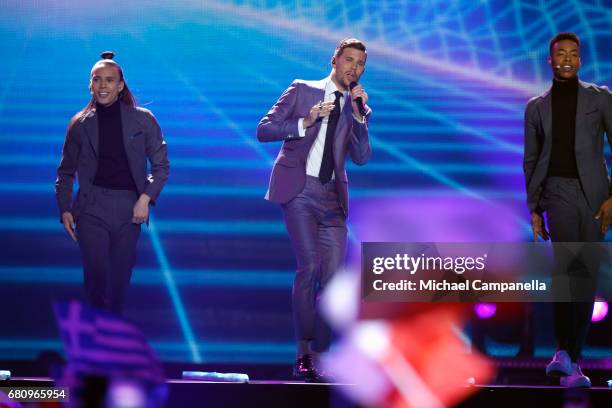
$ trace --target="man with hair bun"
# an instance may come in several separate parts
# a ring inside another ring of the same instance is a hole
[[[120,314],[123,308],[125,295],[136,259],[136,246],[142,223],[148,222],[149,208],[157,199],[169,175],[169,162],[167,156],[167,147],[156,119],[150,111],[136,106],[135,98],[127,86],[121,67],[113,60],[114,52],[104,52],[91,70],[89,87],[92,97],[88,104],[72,118],[68,127],[56,178],[55,189],[61,222],[69,236],[79,244],[83,262],[85,292],[87,301],[91,306]],[[79,189],[73,202],[73,185],[76,175]],[[150,164],[151,175],[147,175],[147,159]]]

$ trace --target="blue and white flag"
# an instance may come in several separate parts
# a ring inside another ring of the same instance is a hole
[[[85,376],[100,376],[112,379],[127,379],[153,385],[165,383],[164,375],[159,361],[140,330],[133,324],[116,315],[89,307],[77,301],[55,303],[54,308],[65,350],[70,375],[78,377]]]

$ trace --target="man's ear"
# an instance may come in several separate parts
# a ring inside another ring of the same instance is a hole
[[[332,57],[331,61],[331,65],[334,66],[335,66],[336,62],[336,57],[334,57],[336,56]]]

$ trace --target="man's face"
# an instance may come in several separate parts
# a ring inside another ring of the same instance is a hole
[[[561,40],[553,45],[548,61],[551,66],[555,78],[562,80],[568,80],[576,77],[580,66],[580,50],[577,44],[570,40]]]
[[[341,92],[348,89],[351,82],[358,82],[365,69],[366,57],[366,52],[353,48],[348,47],[344,49],[341,55],[332,59],[332,64],[333,68],[332,75],[332,79]]]
[[[90,90],[96,102],[104,106],[108,106],[114,103],[118,98],[120,93],[124,88],[124,82],[120,80],[118,71],[115,67],[108,65],[100,65],[92,70],[90,82]]]

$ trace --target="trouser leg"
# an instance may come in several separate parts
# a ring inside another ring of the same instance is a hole
[[[126,291],[129,285],[133,269],[136,259],[136,251],[137,243],[140,233],[140,225],[127,222],[120,226],[118,230],[113,232],[111,236],[110,257],[111,272],[110,277],[110,307],[112,311],[120,314],[122,312]]]
[[[109,255],[110,243],[110,234],[109,227],[101,218],[85,213],[80,215],[77,222],[77,234],[79,247],[82,254],[85,295],[87,303],[93,307],[103,309],[108,309],[110,302],[107,283],[111,268]]]
[[[315,177],[307,177],[306,185],[303,191],[291,201],[283,205],[283,211],[288,233],[296,256],[297,267],[292,294],[294,324],[296,336],[298,357],[304,354],[328,350],[330,339],[330,330],[321,317],[317,308],[318,295],[344,260],[346,244],[346,224],[345,217],[337,201],[337,195],[333,181],[323,186]]]
[[[556,243],[569,242],[600,242],[603,238],[599,228],[599,222],[594,219],[595,211],[589,207],[578,180],[558,178],[549,178],[544,192],[548,226],[552,241]],[[579,302],[558,302],[554,304],[554,310],[555,332],[559,349],[567,350],[573,362],[580,358],[583,346],[589,329],[593,307],[593,301]],[[580,298],[594,298],[596,277],[597,272],[592,260],[579,260],[569,263],[567,271],[561,271],[566,274],[570,283],[570,287],[580,285]]]
[[[320,256],[318,247],[317,222],[308,197],[302,193],[283,206],[284,219],[295,256],[297,267],[292,289],[292,310],[298,357],[310,352],[309,346],[314,336],[314,326],[315,312],[314,297],[316,281],[320,266]]]
[[[313,344],[313,349],[317,352],[323,352],[328,350],[331,343],[331,329],[321,314],[318,301],[321,295],[335,274],[341,267],[345,259],[347,240],[347,235],[346,218],[341,208],[338,203],[334,182],[327,184],[327,193],[325,201],[320,202],[320,214],[318,230],[321,260],[320,274],[318,278],[318,285],[315,300],[315,338]]]

